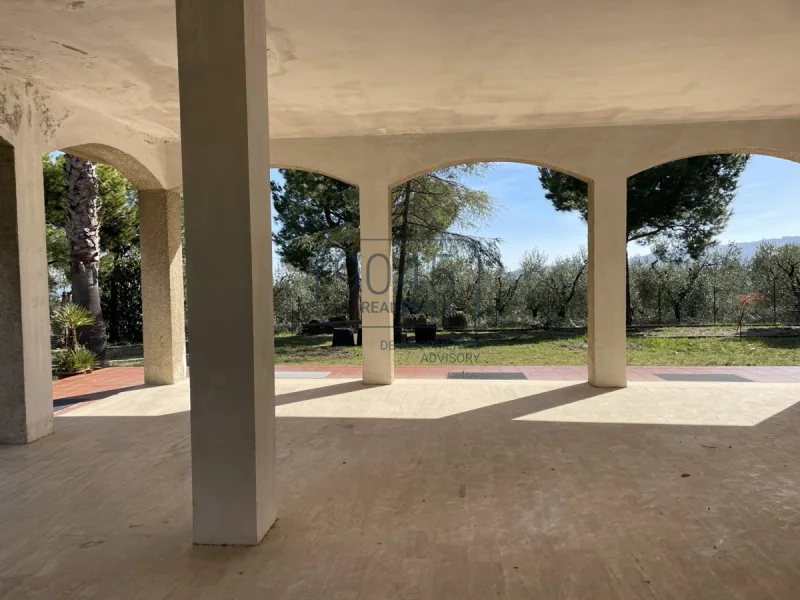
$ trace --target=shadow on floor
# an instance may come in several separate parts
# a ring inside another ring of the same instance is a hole
[[[114,389],[108,389],[92,393],[85,394],[81,394],[73,396],[56,399],[53,402],[54,407],[61,407],[87,401],[99,400],[113,396],[123,392],[133,391],[153,387],[146,384],[131,386],[125,386]]]
[[[361,390],[369,389],[373,386],[364,385],[361,381],[352,381],[341,383],[321,386],[293,392],[276,395],[276,406],[284,405],[316,399],[335,396]]]
[[[800,410],[794,406],[753,427],[514,421],[517,417],[609,393],[578,383],[441,419],[277,418],[276,479],[279,519],[260,546],[247,549],[191,546],[191,475],[188,412],[156,417],[67,417],[57,419],[56,433],[28,446],[0,447],[0,565],[0,598],[52,598],[69,589],[87,599],[168,598],[369,598],[468,599],[589,598],[593,600],[684,599],[795,600],[800,597],[800,552],[800,461]],[[356,381],[280,396],[283,403],[367,389]],[[426,383],[395,386],[399,393],[425,395]],[[625,393],[646,394],[645,386]]]

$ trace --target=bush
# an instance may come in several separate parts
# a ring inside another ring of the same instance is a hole
[[[284,334],[295,333],[295,329],[291,323],[276,323],[274,329],[274,334]]]
[[[95,354],[90,351],[84,346],[78,345],[74,349],[54,351],[52,358],[53,368],[56,373],[62,373],[66,374],[79,373],[95,368],[97,364],[97,358]]]
[[[462,330],[468,328],[468,318],[465,312],[458,310],[454,310],[453,312],[445,317],[444,326],[447,329]]]
[[[67,346],[69,350],[75,350],[78,348],[77,337],[77,328],[92,325],[95,321],[91,313],[85,308],[70,302],[57,308],[54,312],[51,319],[53,323],[67,331]]]
[[[404,327],[411,327],[423,325],[427,324],[427,315],[420,313],[413,314],[409,314],[401,316],[401,322]]]

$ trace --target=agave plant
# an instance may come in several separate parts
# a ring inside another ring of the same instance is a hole
[[[84,372],[93,369],[97,363],[97,358],[95,354],[82,345],[77,345],[75,348],[66,350],[57,351],[53,353],[53,368],[56,373],[61,374],[75,374]]]
[[[77,336],[77,329],[80,327],[93,325],[95,321],[91,313],[85,308],[72,303],[66,303],[55,310],[52,319],[55,324],[67,330],[67,349],[70,351],[76,351],[78,347]]]

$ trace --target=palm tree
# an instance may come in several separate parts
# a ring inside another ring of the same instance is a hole
[[[75,350],[78,346],[78,339],[77,332],[79,328],[89,326],[94,324],[94,318],[88,310],[71,302],[62,305],[55,310],[52,316],[52,322],[66,331],[66,345],[68,350]]]
[[[101,362],[105,362],[106,336],[100,301],[99,274],[100,259],[99,188],[95,166],[92,162],[65,153],[64,167],[66,188],[64,198],[66,233],[70,249],[70,273],[73,301],[88,310],[94,320],[94,324],[81,326],[78,330],[78,341],[95,354]]]

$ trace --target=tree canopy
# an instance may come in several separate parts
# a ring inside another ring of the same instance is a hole
[[[663,164],[641,172],[627,179],[627,241],[650,246],[653,252],[664,260],[682,261],[687,258],[697,260],[716,243],[715,239],[724,229],[732,215],[731,204],[735,196],[739,178],[748,163],[749,154],[726,154],[692,157]],[[586,220],[588,216],[588,187],[586,183],[563,173],[542,167],[539,180],[546,191],[546,197],[558,211],[576,211]],[[632,322],[632,309],[630,297],[630,281],[627,282],[627,323]]]
[[[333,251],[338,250],[344,255],[346,279],[348,287],[348,319],[358,320],[359,283],[358,254],[360,246],[359,223],[358,189],[350,184],[313,172],[285,169],[280,169],[284,182],[283,186],[271,181],[272,199],[279,229],[272,234],[282,261],[307,273],[316,273],[318,277],[334,275],[340,273],[339,262],[342,256]]]
[[[322,277],[340,274],[342,254],[348,289],[348,318],[355,320],[360,318],[358,307],[360,277],[358,261],[360,243],[358,189],[351,185],[317,173],[282,169],[283,185],[272,182],[272,197],[278,229],[272,236],[283,262],[306,273],[315,273]],[[436,252],[468,244],[498,259],[496,240],[482,240],[468,233],[493,213],[494,203],[484,191],[472,189],[462,183],[462,178],[468,175],[478,176],[486,171],[486,165],[468,165],[443,169],[417,177],[398,187],[392,192],[393,212],[392,236],[398,242],[394,247],[400,272],[404,271],[406,253],[429,258]],[[402,306],[403,286],[399,281],[397,307]]]
[[[713,240],[724,229],[732,214],[730,206],[735,196],[739,178],[749,159],[749,154],[726,154],[694,157],[663,164],[641,172],[627,179],[627,240],[645,245],[666,244],[672,253],[698,258],[706,249],[713,245]],[[540,181],[554,207],[560,211],[578,211],[585,220],[588,212],[588,187],[586,183],[561,172],[542,168],[540,172]]]

